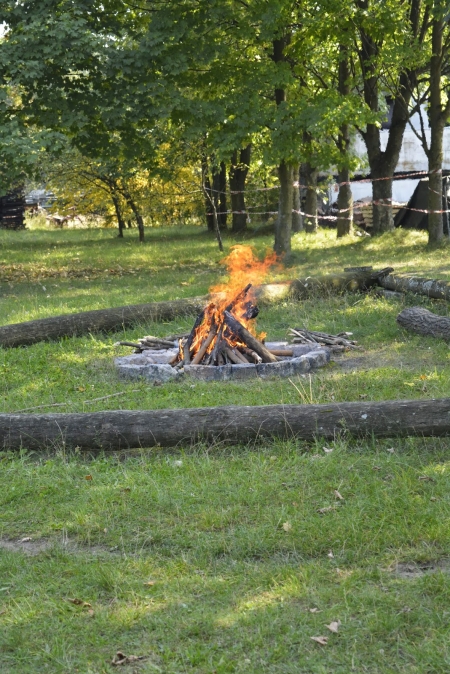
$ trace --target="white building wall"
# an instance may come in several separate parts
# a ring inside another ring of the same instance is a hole
[[[428,171],[428,160],[421,143],[412,129],[408,126],[404,133],[403,141],[395,174]],[[393,202],[406,203],[412,195],[419,179],[406,178],[408,179],[393,181]],[[367,154],[364,142],[358,133],[352,144],[354,152],[361,158],[361,170],[369,172]],[[351,185],[352,192],[354,200],[358,200],[372,196],[372,182],[356,182]],[[444,131],[443,146],[443,170],[450,170],[450,127],[446,127]],[[381,150],[385,150],[390,130],[381,130]],[[422,114],[425,130],[425,134],[428,144],[430,141],[430,132],[426,114]],[[415,128],[420,129],[420,119],[417,113],[411,117],[411,123]]]

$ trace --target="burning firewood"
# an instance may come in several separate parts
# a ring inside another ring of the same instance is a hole
[[[231,333],[236,335],[240,340],[245,345],[257,353],[261,357],[262,361],[268,363],[273,362],[277,362],[277,358],[256,338],[228,311],[224,311],[224,320]]]

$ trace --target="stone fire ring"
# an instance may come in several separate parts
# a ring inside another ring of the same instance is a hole
[[[286,377],[305,373],[328,364],[330,360],[330,349],[321,346],[297,344],[292,345],[285,342],[268,342],[264,345],[269,349],[278,349],[287,347],[293,351],[293,357],[285,357],[277,363],[243,364],[229,364],[220,366],[190,365],[178,370],[167,363],[178,352],[178,345],[174,343],[174,348],[157,351],[146,351],[142,353],[116,358],[115,363],[120,378],[135,380],[142,379],[155,383],[161,383],[186,377],[202,381],[240,381],[249,379],[266,378],[277,376]]]

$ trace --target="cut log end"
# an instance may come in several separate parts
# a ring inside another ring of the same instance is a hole
[[[398,324],[404,328],[411,331],[424,336],[430,336],[436,338],[440,338],[450,342],[450,318],[437,315],[422,307],[408,307],[398,314],[397,319]]]

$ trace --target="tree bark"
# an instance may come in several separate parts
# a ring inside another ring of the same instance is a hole
[[[293,180],[294,178],[292,166],[283,161],[278,167],[278,171],[280,186],[279,206],[275,234],[275,242],[274,249],[277,254],[289,254],[291,250],[292,215],[293,195]]]
[[[278,167],[278,173],[280,186],[278,216],[275,228],[275,236],[274,249],[277,254],[289,255],[291,248],[292,220],[293,194],[293,166],[283,158]],[[272,58],[275,63],[286,62],[285,48],[290,44],[291,35],[289,33],[277,39],[273,40],[273,51]],[[287,99],[286,89],[277,87],[275,89],[275,100],[277,107],[284,105]]]
[[[349,124],[343,123],[340,128],[340,132],[338,142],[338,147],[342,160],[338,173],[339,190],[337,203],[338,207],[337,234],[338,238],[342,237],[351,233],[353,224],[353,199],[350,184],[350,172],[348,168],[348,158],[350,143]],[[339,92],[342,97],[347,97],[350,93],[350,66],[349,62],[348,49],[345,45],[341,44],[339,49],[340,53],[339,69],[338,76],[338,86]]]
[[[289,294],[292,299],[304,299],[316,295],[321,295],[351,292],[365,291],[374,286],[379,284],[383,276],[388,274],[393,268],[386,268],[379,271],[346,272],[339,274],[334,274],[303,279],[297,279],[290,282]]]
[[[376,174],[379,176],[374,179],[372,186],[373,200],[373,224],[371,232],[375,236],[394,229],[394,222],[392,208],[392,176],[387,177]]]
[[[418,334],[426,336],[430,336],[450,341],[450,318],[436,315],[422,307],[411,307],[405,309],[399,313],[396,320],[403,327]]]
[[[292,225],[292,232],[297,233],[303,231],[303,220],[301,212],[301,200],[300,196],[299,175],[299,166],[298,164],[293,167],[294,184],[293,189],[293,202]]]
[[[132,197],[129,191],[125,189],[123,191],[123,195],[127,202],[135,217],[138,226],[139,236],[139,241],[142,242],[144,241],[144,224],[142,216],[138,207],[136,203]]]
[[[350,175],[348,168],[343,168],[338,172],[339,190],[337,203],[338,207],[337,234],[338,238],[348,235],[352,232],[353,216],[353,198],[350,185],[349,183]]]
[[[406,126],[409,116],[409,105],[416,76],[415,71],[406,68],[400,72],[396,86],[397,95],[394,99],[392,117],[386,149],[381,151],[380,127],[376,123],[368,124],[362,135],[366,145],[371,175],[373,179],[373,222],[372,235],[379,235],[393,229],[394,225],[392,211],[392,178],[397,165]],[[369,109],[375,113],[379,113],[379,75],[377,71],[377,58],[381,44],[367,30],[368,23],[364,20],[359,30],[361,39],[359,53],[359,59],[362,70],[365,102]],[[421,0],[410,0],[409,13],[409,29],[413,38],[423,42],[420,23],[421,17]],[[358,3],[362,10],[368,10],[368,1],[362,0]]]
[[[379,285],[389,290],[406,293],[408,292],[420,294],[432,298],[450,300],[450,282],[443,280],[436,280],[413,276],[401,276],[393,274],[389,274],[379,280]]]
[[[111,194],[111,196],[114,206],[116,214],[116,217],[118,225],[118,232],[119,230],[118,237],[123,239],[123,231],[125,228],[125,223],[120,205],[119,197],[115,194]]]
[[[239,151],[239,159],[237,149],[232,155],[229,175],[230,195],[232,214],[232,233],[238,233],[243,232],[247,226],[247,216],[245,198],[245,194],[246,180],[249,169],[251,156],[251,145],[248,145]]]
[[[442,108],[442,94],[441,90],[442,70],[444,20],[434,17],[432,24],[432,53],[430,61],[430,95],[429,118],[431,137],[428,155],[429,179],[428,202],[428,244],[439,244],[443,237],[442,196],[442,172],[443,150],[443,133],[448,114]]]
[[[0,414],[0,448],[7,450],[45,450],[50,447],[79,448],[83,450],[124,450],[134,448],[167,447],[195,442],[201,439],[240,444],[256,438],[262,439],[271,438],[312,440],[316,438],[333,439],[341,435],[363,437],[446,436],[450,434],[450,399],[414,400],[375,402],[356,402],[318,405],[298,405],[238,406],[189,409],[173,409],[138,411],[109,411],[92,413],[52,414]]]
[[[201,166],[202,176],[202,186],[204,193],[204,197],[206,220],[208,231],[215,232],[214,213],[213,214],[212,201],[213,197],[209,173],[209,166],[207,157],[203,154]]]
[[[226,189],[226,166],[224,162],[220,162],[219,170],[214,173],[213,181],[214,197],[217,212],[218,222],[220,229],[227,229],[227,212]]]
[[[317,186],[318,170],[310,165],[310,163],[304,163],[303,167],[305,176],[306,184],[305,210],[304,223],[304,230],[309,233],[313,233],[317,231],[318,226],[317,209]]]

